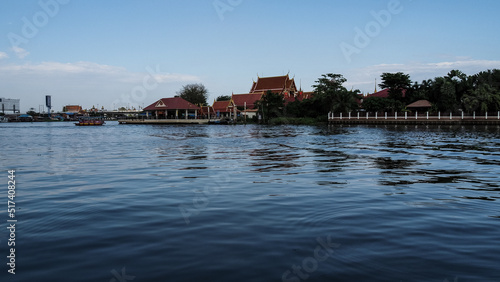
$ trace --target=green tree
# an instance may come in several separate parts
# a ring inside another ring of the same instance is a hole
[[[268,91],[260,100],[256,102],[256,105],[260,114],[262,115],[264,123],[268,123],[270,119],[282,116],[284,108],[284,96],[279,93],[273,93],[272,91]]]
[[[364,109],[369,112],[382,112],[389,111],[393,110],[396,101],[392,99],[388,98],[376,97],[370,97],[365,99],[364,98],[363,105],[362,103]]]
[[[228,95],[221,95],[217,97],[216,100],[217,101],[227,101],[231,100],[232,97]]]
[[[500,91],[497,90],[492,86],[488,84],[482,84],[476,89],[470,93],[464,95],[464,99],[465,110],[470,113],[475,111],[483,114],[489,111],[500,111]]]
[[[342,85],[347,81],[341,74],[337,74],[327,73],[329,74],[324,74],[316,81],[317,85],[313,85],[314,89],[314,99],[319,102],[317,110],[322,114],[326,115],[329,111],[340,112],[348,112],[358,108],[357,100],[359,94],[359,90],[349,91]]]
[[[196,84],[188,84],[182,87],[182,89],[178,92],[177,93],[180,97],[193,104],[198,105],[207,105],[208,93],[208,91],[204,85],[200,83]]]
[[[296,100],[287,104],[285,108],[286,113],[288,116],[301,118],[306,117],[316,118],[321,116],[325,116],[328,111],[324,112],[320,109],[325,108],[320,99],[314,98],[309,99],[305,99],[301,101]]]
[[[411,83],[410,76],[401,72],[395,73],[383,73],[381,76],[382,81],[378,86],[384,89],[387,88],[389,89],[389,98],[399,101],[404,102],[403,92],[411,88]]]

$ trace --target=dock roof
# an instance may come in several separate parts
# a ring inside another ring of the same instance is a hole
[[[432,107],[431,103],[427,100],[419,100],[415,102],[408,105],[407,104],[407,108],[428,108]]]
[[[143,109],[146,111],[165,110],[177,110],[175,109],[184,110],[198,110],[201,108],[189,102],[182,98],[178,97],[174,97],[172,98],[163,98],[150,105]]]

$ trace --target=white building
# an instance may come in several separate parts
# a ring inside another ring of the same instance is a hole
[[[20,99],[12,99],[0,97],[0,111],[3,113],[9,112],[16,113],[20,113]]]

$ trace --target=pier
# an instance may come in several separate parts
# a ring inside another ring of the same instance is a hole
[[[206,124],[220,122],[220,120],[208,119],[121,119],[123,120],[118,120],[119,124]]]
[[[369,113],[365,112],[347,113],[338,113],[338,114],[330,112],[328,115],[328,120],[329,124],[397,124],[418,125],[422,124],[427,125],[500,125],[500,112],[490,115],[486,114],[482,116],[471,115],[447,113],[435,113],[431,114],[427,112],[423,114],[406,112],[404,113]]]

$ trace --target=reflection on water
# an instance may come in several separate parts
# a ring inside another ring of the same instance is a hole
[[[233,126],[126,126],[111,122],[101,128],[78,128],[63,123],[41,124],[0,124],[1,159],[5,169],[17,168],[19,180],[18,201],[22,243],[19,247],[23,268],[16,281],[108,281],[113,278],[111,270],[124,268],[139,281],[281,281],[284,272],[298,265],[308,276],[307,281],[442,281],[450,277],[458,277],[460,281],[498,281],[500,209],[500,128],[492,126],[463,127],[459,126]],[[319,239],[329,237],[336,248],[329,258],[316,264],[312,260]]]

